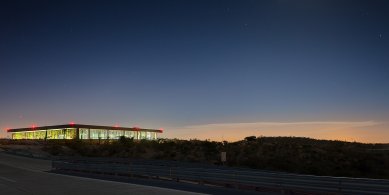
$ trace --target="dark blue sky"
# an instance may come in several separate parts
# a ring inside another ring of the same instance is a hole
[[[0,124],[1,128],[25,126],[32,124],[54,124],[75,121],[79,123],[138,125],[152,128],[169,127],[178,132],[179,127],[213,123],[235,123],[265,121],[370,121],[388,122],[389,115],[389,3],[385,1],[286,1],[197,1],[1,1],[0,6]],[[380,131],[388,128],[387,124]]]

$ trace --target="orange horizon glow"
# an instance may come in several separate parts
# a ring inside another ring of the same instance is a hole
[[[389,143],[389,138],[388,123],[372,121],[356,121],[352,122],[326,121],[305,121],[301,122],[263,122],[241,123],[219,123],[177,127],[168,127],[167,130],[160,128],[161,133],[158,137],[173,139],[175,138],[188,140],[193,139],[219,141],[227,141],[232,142],[242,140],[246,137],[250,136],[279,137],[303,137],[322,140],[335,140],[352,142],[371,143]],[[6,126],[1,133],[0,136],[4,138],[8,136],[7,132],[10,128]],[[132,127],[136,130],[141,129],[137,124]],[[36,124],[34,123],[31,128],[37,128]],[[145,125],[151,127],[157,125]]]

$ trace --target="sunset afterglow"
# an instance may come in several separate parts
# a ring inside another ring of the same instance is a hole
[[[317,1],[313,3],[306,1],[230,1],[174,1],[170,3],[158,2],[153,3],[139,2],[108,3],[98,2],[90,4],[86,2],[26,2],[22,4],[8,3],[0,7],[0,12],[7,20],[1,20],[0,43],[0,86],[2,93],[0,97],[0,119],[1,137],[7,137],[6,128],[14,128],[73,123],[104,125],[108,124],[140,128],[164,127],[163,136],[169,138],[227,140],[232,141],[249,136],[297,136],[367,142],[389,142],[389,68],[388,63],[389,39],[387,3],[379,1],[375,2]]]

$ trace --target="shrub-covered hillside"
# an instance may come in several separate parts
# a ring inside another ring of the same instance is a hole
[[[228,164],[234,166],[245,166],[253,168],[283,171],[290,172],[319,175],[343,176],[358,177],[385,178],[389,178],[389,150],[382,150],[388,145],[376,144],[366,144],[335,141],[331,141],[317,140],[305,138],[275,137],[263,137],[259,138],[249,137],[243,141],[227,144],[226,149],[229,154],[229,160]]]
[[[74,140],[68,141],[51,141],[43,142],[44,146],[44,150],[54,155],[69,155],[99,157],[118,157],[152,159],[159,159],[220,164],[220,152],[224,151],[227,152],[227,166],[233,166],[307,174],[339,176],[381,178],[389,179],[389,145],[385,144],[366,144],[350,142],[318,140],[306,138],[286,137],[256,137],[252,136],[240,141],[230,143],[226,142],[203,141],[197,140],[177,140],[139,141],[123,138],[119,140],[110,142],[102,141],[87,142]]]

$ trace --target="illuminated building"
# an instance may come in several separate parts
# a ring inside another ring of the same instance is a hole
[[[122,136],[138,140],[142,139],[153,140],[157,139],[157,134],[163,132],[162,130],[150,129],[146,129],[135,127],[104,126],[90,125],[76,124],[70,123],[72,124],[49,126],[42,126],[38,127],[33,125],[33,126],[28,128],[8,129],[7,132],[11,134],[12,139],[73,139],[118,139]]]

